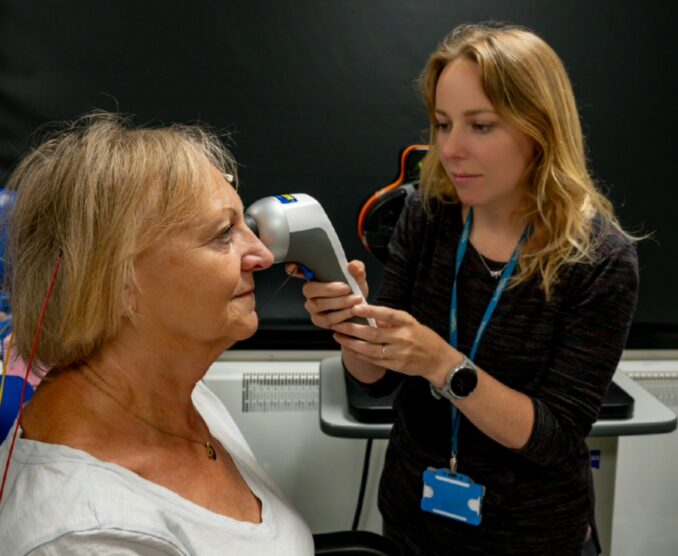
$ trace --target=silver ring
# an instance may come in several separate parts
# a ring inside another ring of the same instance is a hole
[[[382,344],[381,354],[381,358],[382,360],[386,358],[387,356],[387,348],[388,348],[387,344]]]

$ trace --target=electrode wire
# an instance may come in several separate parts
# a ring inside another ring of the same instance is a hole
[[[34,361],[39,339],[44,321],[49,300],[53,290],[62,261],[61,255],[59,255],[56,262],[53,274],[43,305],[42,311],[35,335],[31,352],[26,367],[22,392],[17,420],[9,450],[1,484],[0,485],[0,504],[1,504],[11,459],[17,436],[18,431],[20,427],[29,375]]]

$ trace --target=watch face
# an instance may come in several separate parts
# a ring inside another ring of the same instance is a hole
[[[477,375],[475,371],[468,367],[462,367],[455,372],[450,383],[450,389],[456,396],[465,397],[472,393],[477,384]]]

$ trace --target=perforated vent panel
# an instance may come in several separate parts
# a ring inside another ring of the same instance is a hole
[[[678,413],[678,372],[674,371],[667,371],[665,372],[627,372],[626,374],[673,411]]]
[[[319,373],[244,373],[242,380],[242,413],[263,412],[285,412],[318,411],[319,395]]]

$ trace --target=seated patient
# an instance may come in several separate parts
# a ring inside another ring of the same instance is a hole
[[[18,193],[10,227],[9,258],[15,341],[19,354],[28,361],[53,276],[54,280],[35,357],[41,368],[49,369],[23,413],[9,464],[8,460],[14,429],[0,447],[0,472],[10,465],[0,508],[0,536],[3,554],[21,555],[140,554],[231,554],[302,555],[314,553],[310,531],[255,461],[249,447],[224,406],[201,381],[211,364],[231,345],[252,335],[257,327],[253,272],[272,265],[272,255],[243,222],[243,205],[234,188],[236,164],[217,139],[199,128],[180,126],[158,129],[134,129],[116,115],[98,114],[85,117],[40,145],[19,164],[7,185]]]

